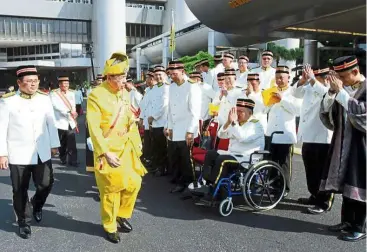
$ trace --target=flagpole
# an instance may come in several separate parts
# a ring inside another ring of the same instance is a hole
[[[171,12],[171,41],[170,40],[171,44],[171,58],[172,62],[174,58],[173,56],[175,47],[175,41],[172,41],[173,40],[175,40],[175,31],[174,24],[175,26],[174,21],[174,10],[172,7]]]

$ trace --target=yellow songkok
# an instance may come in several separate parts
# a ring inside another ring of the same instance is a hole
[[[129,69],[129,63],[128,56],[123,52],[117,52],[113,53],[109,60],[106,61],[103,74],[104,76],[108,75],[112,75],[127,74],[127,73]]]

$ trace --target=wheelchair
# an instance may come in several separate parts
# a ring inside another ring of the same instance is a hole
[[[247,206],[256,211],[264,211],[272,209],[282,200],[286,189],[286,181],[284,173],[281,167],[278,163],[271,161],[271,152],[268,150],[264,150],[260,151],[256,151],[250,155],[250,160],[239,163],[234,172],[227,177],[221,178],[215,186],[214,192],[210,195],[212,199],[210,203],[211,206],[215,206],[215,200],[219,195],[223,198],[219,203],[218,211],[221,216],[226,217],[232,213],[234,207],[233,200],[233,196],[243,196]],[[199,195],[192,192],[194,201],[200,200],[204,195]],[[202,173],[196,183],[203,185],[204,183]],[[282,130],[271,133],[270,142],[275,134],[283,134]],[[254,158],[255,155],[262,158]]]

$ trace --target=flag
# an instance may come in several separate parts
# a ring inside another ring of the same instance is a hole
[[[172,10],[171,24],[170,37],[170,43],[169,48],[171,53],[173,53],[175,50],[175,34],[174,17],[174,11]]]

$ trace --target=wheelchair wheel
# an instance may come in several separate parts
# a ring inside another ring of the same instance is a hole
[[[232,213],[233,209],[233,203],[231,198],[227,198],[222,201],[221,202],[219,206],[219,212],[221,216],[225,217],[229,216]]]
[[[264,160],[252,166],[246,174],[244,181],[243,193],[246,203],[255,210],[269,210],[275,207],[282,199],[285,192],[286,186],[286,182],[284,174],[281,167],[276,163],[272,161]]]

